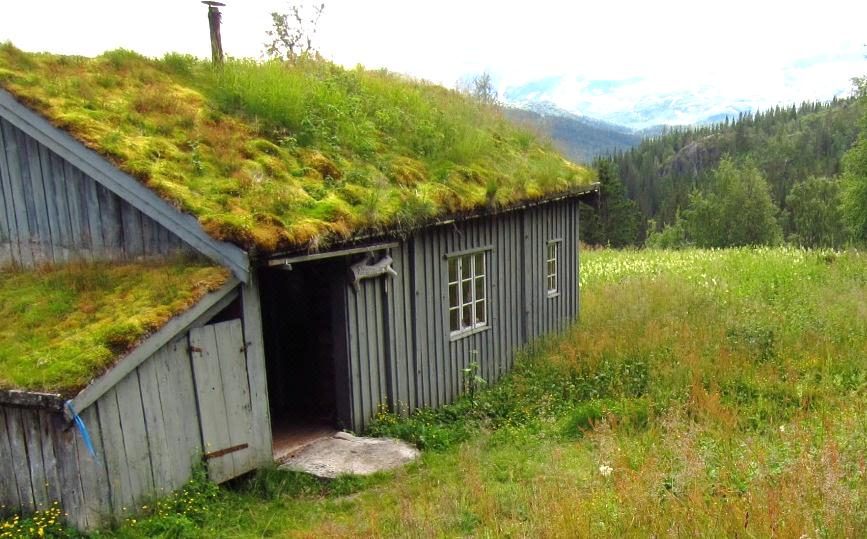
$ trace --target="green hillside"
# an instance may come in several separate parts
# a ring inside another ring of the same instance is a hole
[[[747,114],[734,121],[709,126],[672,130],[658,137],[645,140],[638,146],[616,155],[611,160],[616,164],[629,197],[637,202],[646,219],[653,219],[660,223],[672,223],[678,210],[686,209],[691,191],[706,186],[723,157],[729,155],[738,160],[750,159],[769,183],[772,200],[783,212],[792,212],[787,198],[795,185],[812,177],[834,177],[840,173],[842,156],[857,136],[863,106],[855,99],[836,99],[828,103],[805,103],[797,107],[777,108],[754,114]],[[792,232],[793,222],[784,222],[786,235]]]
[[[553,148],[505,120],[497,109],[481,105],[454,91],[383,71],[348,70],[324,61],[307,60],[292,64],[231,59],[220,70],[192,57],[171,54],[157,61],[122,49],[91,58],[25,53],[8,43],[0,46],[0,86],[180,208],[196,216],[211,236],[264,252],[305,248],[313,249],[360,234],[407,230],[441,216],[495,208],[582,188],[594,179],[591,171],[564,160]]]
[[[535,111],[508,107],[505,111],[508,117],[522,124],[535,129],[549,137],[556,146],[571,160],[581,163],[589,163],[599,156],[605,156],[634,147],[640,143],[642,137],[619,126],[568,114],[541,114]]]

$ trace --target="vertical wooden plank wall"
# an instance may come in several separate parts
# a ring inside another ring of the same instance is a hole
[[[390,276],[376,277],[359,281],[357,291],[351,286],[346,286],[346,312],[349,350],[346,357],[348,364],[345,375],[348,380],[349,394],[348,417],[341,420],[354,430],[362,430],[377,411],[378,406],[387,403],[385,358],[388,339],[383,324],[383,302],[386,287],[391,287]]]
[[[399,411],[438,406],[455,399],[462,391],[463,370],[474,359],[481,364],[481,376],[493,383],[511,367],[515,351],[535,337],[561,328],[578,314],[578,202],[564,201],[535,208],[428,229],[390,251],[398,277],[385,276],[363,280],[357,292],[347,284],[343,289],[345,341],[347,364],[343,374],[349,383],[343,406],[349,427],[361,431],[380,406],[388,403]],[[185,483],[203,450],[194,378],[186,335],[163,347],[82,414],[101,458],[92,459],[75,431],[49,412],[14,408],[0,408],[0,483],[14,487],[0,489],[0,506],[36,509],[58,500],[77,527],[92,528],[113,516],[128,514],[149,497],[177,489]],[[256,282],[244,291],[244,334],[227,337],[225,348],[233,354],[246,347],[246,373],[233,371],[236,385],[248,387],[251,410],[248,463],[233,463],[233,468],[260,465],[270,459],[270,439]],[[444,254],[485,248],[489,329],[457,339],[450,339],[447,316],[447,267]],[[545,283],[545,244],[552,239],[562,240],[559,274],[561,289],[558,297],[547,298]],[[81,227],[97,233],[79,213]],[[219,324],[240,332],[239,323]],[[212,348],[221,349],[216,331]],[[83,183],[66,185],[67,190],[82,187]],[[38,218],[25,224],[41,227]],[[242,439],[226,439],[226,447]],[[9,234],[9,220],[1,232]]]
[[[464,369],[473,361],[479,361],[481,377],[492,384],[510,369],[517,349],[544,334],[563,329],[578,315],[578,201],[565,200],[530,208],[423,230],[390,252],[398,276],[363,280],[357,293],[350,285],[345,286],[347,364],[349,427],[362,431],[379,406],[390,403],[399,411],[439,406],[455,399],[463,391]],[[446,254],[485,248],[487,269],[488,329],[456,339],[450,338],[447,315],[448,298]],[[546,243],[551,240],[561,240],[558,273],[560,294],[548,298],[546,284]]]
[[[57,413],[31,408],[3,407],[0,411],[0,483],[5,487],[0,490],[0,514],[20,509],[26,512],[45,509],[57,502],[74,525],[86,528],[98,525],[108,513],[107,480],[104,465],[88,453],[74,429],[69,428]],[[100,428],[94,412],[88,410],[81,416],[90,425],[90,432],[97,447],[101,449]]]
[[[578,313],[578,210],[577,201],[567,200],[558,203],[535,207],[527,210],[527,218],[525,222],[525,243],[528,255],[526,259],[527,276],[526,291],[531,306],[527,310],[527,331],[529,340],[565,328],[567,324],[576,318]],[[561,240],[558,269],[558,280],[559,294],[553,297],[547,297],[546,270],[546,246],[550,240]]]
[[[97,458],[91,456],[75,427],[68,424],[56,413],[43,410],[0,406],[0,503],[7,511],[19,508],[25,512],[42,509],[58,501],[72,524],[82,529],[91,529],[133,512],[148,499],[166,494],[183,486],[190,478],[193,467],[201,458],[202,449],[198,415],[187,341],[185,336],[164,346],[81,414],[95,447]]]
[[[247,359],[247,372],[250,394],[252,419],[250,446],[250,454],[251,462],[258,467],[273,463],[272,435],[266,373],[265,352],[262,324],[259,281],[256,272],[251,272],[249,282],[242,286],[243,333]]]
[[[12,237],[17,237],[17,228],[12,228],[15,226],[14,211],[14,207],[11,195],[11,181],[9,175],[9,169],[5,151],[0,151],[0,267],[7,265],[13,260],[12,249]],[[2,143],[2,127],[0,127],[0,148],[4,147]],[[21,256],[16,253],[16,260]]]
[[[435,265],[434,279],[423,284],[431,292],[424,294],[434,300],[425,308],[436,313],[437,329],[434,346],[425,352],[433,361],[438,356],[448,358],[443,364],[444,374],[435,380],[443,389],[438,393],[444,393],[446,402],[458,397],[463,390],[464,376],[463,370],[472,362],[478,362],[480,367],[479,375],[492,384],[511,366],[513,353],[522,342],[520,328],[522,301],[519,293],[523,275],[522,267],[523,249],[520,240],[521,213],[512,212],[498,216],[468,221],[453,227],[443,227],[436,230],[437,238],[425,247],[433,250],[429,258]],[[481,332],[453,339],[449,335],[449,329],[446,315],[448,307],[447,266],[444,256],[449,253],[485,248],[487,309],[488,329]]]
[[[400,413],[405,413],[417,407],[417,380],[414,351],[413,336],[412,301],[411,293],[412,289],[411,253],[409,243],[404,242],[397,248],[392,250],[393,266],[398,273],[397,277],[387,280],[389,302],[387,307],[390,314],[390,342],[392,363],[393,410]]]
[[[57,263],[73,260],[130,259],[143,256],[162,255],[181,249],[189,250],[176,235],[152,220],[5,120],[0,119],[0,267],[11,262],[27,267],[42,263]]]
[[[344,319],[335,321],[338,350],[335,357],[347,359],[345,365],[337,365],[340,390],[338,408],[341,423],[355,430],[362,430],[382,405],[402,413],[417,407],[416,385],[417,381],[413,337],[413,320],[407,314],[412,310],[411,285],[412,276],[411,272],[412,264],[410,245],[404,241],[399,247],[389,250],[397,276],[386,275],[360,281],[357,292],[352,286],[338,284],[339,295],[335,298],[345,313]],[[341,333],[345,334],[345,340],[341,338]]]

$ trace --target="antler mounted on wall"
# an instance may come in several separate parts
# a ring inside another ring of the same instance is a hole
[[[364,279],[376,277],[385,274],[389,274],[393,276],[398,276],[397,272],[392,268],[393,260],[389,255],[385,255],[375,262],[372,254],[369,254],[365,259],[350,266],[350,271],[352,275],[352,284],[357,293],[360,289],[359,282]]]

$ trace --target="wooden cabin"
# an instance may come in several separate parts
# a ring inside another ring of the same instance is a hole
[[[362,432],[379,409],[388,408],[403,413],[450,402],[461,394],[464,368],[477,361],[482,377],[493,383],[511,367],[515,351],[539,336],[565,327],[578,316],[578,202],[597,193],[598,185],[583,181],[510,203],[437,214],[423,223],[401,229],[359,230],[318,249],[312,244],[270,251],[238,241],[224,241],[201,217],[125,170],[123,161],[107,156],[41,106],[19,96],[27,93],[11,84],[13,91],[0,90],[0,266],[24,272],[82,262],[93,264],[144,264],[181,253],[228,270],[222,284],[121,352],[79,388],[0,387],[0,507],[28,512],[59,502],[73,525],[88,530],[132,513],[151,499],[181,487],[203,459],[211,480],[222,482],[273,462],[282,440],[291,439],[294,432],[324,427]]]

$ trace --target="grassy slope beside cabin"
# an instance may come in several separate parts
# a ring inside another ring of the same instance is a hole
[[[216,289],[228,280],[230,274],[225,269],[199,265],[181,259],[151,264],[85,264],[28,271],[0,270],[0,376],[0,389],[18,389],[60,393],[67,396],[73,395],[94,377],[100,374],[144,337],[160,328],[174,316],[188,309],[207,293]]]
[[[510,123],[494,108],[479,105],[456,92],[382,71],[347,70],[323,61],[301,61],[295,64],[230,60],[221,70],[188,56],[170,55],[155,61],[121,49],[93,58],[26,53],[7,43],[0,46],[0,86],[183,210],[196,216],[212,236],[263,252],[320,247],[358,234],[406,230],[440,216],[505,206],[579,188],[592,182],[592,172],[564,160],[555,150]]]
[[[372,479],[346,478],[324,484],[299,474],[271,470],[233,489],[191,485],[183,494],[152,505],[120,529],[100,535],[114,537],[750,537],[867,537],[867,364],[867,255],[846,252],[758,249],[617,252],[608,250],[582,252],[582,322],[520,359],[514,371],[495,386],[436,411],[423,411],[406,420],[383,414],[375,430],[416,441],[426,447],[421,463]]]

